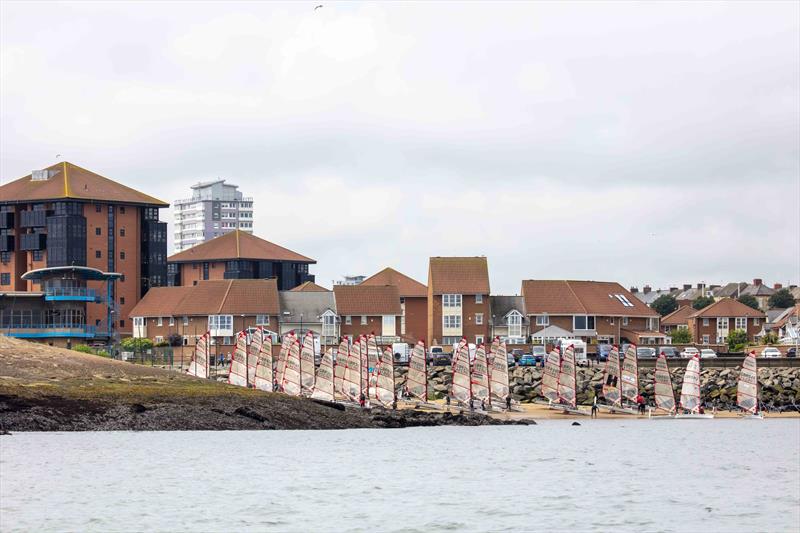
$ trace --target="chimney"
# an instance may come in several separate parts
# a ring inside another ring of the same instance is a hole
[[[757,286],[757,287],[762,285],[763,284],[763,280],[759,278],[755,278],[753,281],[753,285]]]
[[[670,287],[669,290],[670,292],[674,292],[678,291],[678,288],[676,287]]]
[[[683,291],[691,289],[691,284],[683,284]]]
[[[774,289],[777,290],[779,290],[783,288],[782,284],[780,283],[775,283],[774,285]]]
[[[633,295],[634,294],[638,293],[638,288],[634,286],[630,287],[630,291]]]
[[[649,285],[645,285],[643,288],[644,295],[650,293],[652,289],[651,288]]]
[[[703,288],[703,284],[701,283],[697,283],[696,289],[697,287],[697,289],[701,289]]]

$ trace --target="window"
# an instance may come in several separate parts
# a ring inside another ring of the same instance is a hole
[[[688,330],[688,325],[686,324],[679,324],[678,326],[677,324],[677,329],[680,330]]]
[[[124,305],[125,303],[125,299],[124,297],[120,297],[120,305]]]
[[[443,328],[461,328],[461,316],[457,315],[443,315]]]
[[[735,328],[738,329],[746,329],[747,327],[747,318],[745,317],[736,317],[735,320]]]
[[[95,205],[95,209],[97,213],[101,213],[102,211],[102,206],[100,204],[96,204],[98,205]]]
[[[124,320],[120,320],[119,322],[119,326],[120,328],[124,328],[125,326],[125,322]]]
[[[549,316],[547,315],[537,315],[536,318],[536,325],[539,326],[548,326],[549,324]]]
[[[184,316],[183,319],[183,324],[184,326],[188,326],[189,324],[189,320],[188,316]]]
[[[624,326],[628,326],[629,324],[629,317],[623,317],[622,320],[622,325]]]
[[[125,228],[120,228],[120,237],[124,237],[125,235]]]
[[[6,272],[1,274],[0,275],[0,285],[9,285],[11,284],[10,273]]]
[[[626,296],[622,294],[615,294],[613,295],[623,306],[628,307],[634,307],[634,304],[630,302]]]
[[[256,326],[267,326],[270,324],[269,315],[261,314],[263,315],[256,315]]]
[[[98,236],[102,234],[101,229],[100,227],[96,227],[95,230],[95,235],[99,235]]]
[[[475,316],[475,324],[478,325],[482,325],[483,323],[484,314],[482,313],[476,313]]]
[[[174,317],[169,317],[169,325],[170,327],[174,327],[175,326],[175,322]]]
[[[43,259],[43,251],[41,250],[34,250],[32,256],[33,261],[42,261]]]
[[[657,331],[659,328],[659,319],[655,317],[652,317],[647,319],[647,329],[651,331]]]
[[[507,316],[508,332],[509,337],[521,337],[522,321],[522,316],[518,311],[513,311]]]
[[[123,282],[125,281],[125,276],[123,273],[120,278],[120,281]]]
[[[595,330],[595,316],[579,315],[574,315],[573,320],[573,330]]]
[[[352,316],[348,315],[345,318],[345,324],[347,325],[351,325],[352,323]]]
[[[163,319],[162,317],[158,317],[157,320],[157,326],[163,326]]]
[[[367,325],[368,323],[368,318],[366,315],[362,315],[361,318],[361,325]]]
[[[481,294],[477,294],[475,297],[475,303],[478,304],[482,304],[483,302],[483,295]]]
[[[322,332],[323,336],[330,337],[335,336],[335,315],[329,312],[329,313],[323,315],[322,326]]]
[[[120,214],[125,214],[125,208],[124,206],[120,206],[119,209]]]
[[[722,318],[721,316],[721,318],[717,318],[717,329],[720,330],[727,330],[729,327],[729,319],[726,317]]]
[[[120,259],[123,260],[125,259],[125,253],[124,251],[120,251]]]
[[[753,318],[753,325],[755,326],[759,326],[760,324],[760,318]]]
[[[162,343],[164,339],[163,336],[156,336],[155,335],[154,340],[156,344]]]
[[[461,307],[462,301],[462,294],[443,294],[442,297],[443,307]]]
[[[609,319],[609,323],[610,325],[614,325],[615,321],[614,317],[610,317]]]
[[[96,250],[95,253],[95,257],[97,258],[101,258],[102,256],[102,254],[100,250]]]
[[[703,335],[702,338],[702,343],[705,344],[709,344],[710,339],[709,335]]]
[[[145,325],[144,322],[144,317],[133,317],[133,323],[134,327],[142,327]]]
[[[214,336],[224,336],[227,331],[231,331],[226,335],[232,335],[233,325],[233,315],[209,315],[208,320],[208,328]]]
[[[476,335],[475,340],[476,345],[478,345],[484,343],[484,336],[482,335]]]
[[[709,319],[707,318],[703,318],[702,325],[705,326],[709,326]]]

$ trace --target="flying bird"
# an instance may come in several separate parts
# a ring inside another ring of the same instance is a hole
[[[314,9],[315,11],[320,8],[323,8],[324,6],[320,4],[320,5],[315,6]]]

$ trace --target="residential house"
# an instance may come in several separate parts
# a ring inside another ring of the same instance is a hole
[[[732,282],[716,288],[712,292],[714,299],[718,301],[724,298],[739,298],[743,290],[747,288],[748,284],[745,282]]]
[[[782,287],[779,283],[775,285],[775,289],[771,288],[764,284],[762,279],[756,277],[751,285],[747,286],[744,290],[741,291],[741,295],[749,295],[754,297],[758,302],[760,310],[766,311],[769,307],[768,300],[774,293]]]
[[[525,312],[524,299],[522,296],[507,296],[499,295],[490,297],[491,319],[490,317],[491,334],[490,338],[498,337],[509,344],[526,344],[529,332],[529,322]]]
[[[748,340],[752,341],[761,330],[766,317],[765,313],[754,309],[731,298],[725,298],[691,314],[688,318],[688,326],[692,336],[693,342],[701,344],[726,344],[730,332],[736,329],[746,330]]]
[[[630,342],[637,344],[662,344],[670,341],[659,329],[659,315],[618,283],[614,282],[553,280],[523,280],[522,285],[525,311],[529,320],[531,335],[535,338],[542,338],[540,333],[550,327],[548,335],[552,337],[554,331],[568,332],[570,338],[580,338],[589,344]]]
[[[689,316],[695,312],[695,309],[689,305],[685,305],[662,317],[660,321],[661,327],[661,331],[667,335],[676,329],[688,329]]]
[[[706,297],[712,297],[713,293],[712,289],[704,283],[697,283],[695,287],[690,284],[684,284],[683,289],[674,295],[679,306],[690,305],[698,298],[705,296]]]
[[[427,287],[423,284],[406,275],[388,267],[360,282],[364,286],[379,286],[390,285],[398,287],[402,313],[400,331],[400,335],[403,341],[413,344],[420,340],[426,340],[428,318]]]
[[[649,306],[657,299],[662,296],[673,296],[677,295],[679,291],[675,286],[668,289],[661,289],[653,290],[649,285],[645,285],[640,292],[637,287],[631,287],[630,292],[637,298],[644,303]]]
[[[476,344],[484,342],[489,338],[489,320],[491,312],[489,297],[490,290],[487,259],[483,257],[431,257],[429,263],[428,290],[428,336],[432,345],[441,344],[445,347],[453,346],[463,337]]]
[[[292,331],[301,336],[310,330],[320,338],[321,345],[332,345],[338,343],[340,335],[340,321],[337,315],[334,293],[332,291],[304,290],[299,291],[294,289],[289,291],[280,291],[279,296],[281,313],[280,318],[280,334],[284,335]]]
[[[326,288],[319,285],[312,281],[306,281],[295,287],[289,290],[293,292],[332,292]]]
[[[229,233],[201,243],[171,256],[167,259],[168,285],[173,286],[181,286],[192,285],[205,280],[238,279],[261,279],[276,278],[278,290],[289,290],[307,281],[314,281],[314,276],[308,273],[309,265],[317,263],[314,260],[248,233],[235,229]]]
[[[333,291],[335,298],[335,306],[341,322],[341,336],[356,337],[363,334],[375,334],[380,344],[389,344],[400,340],[400,331],[402,312],[398,287],[394,285],[379,286],[359,285],[335,285]]]

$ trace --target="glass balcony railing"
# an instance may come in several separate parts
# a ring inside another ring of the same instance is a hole
[[[54,287],[45,289],[45,299],[52,301],[79,301],[98,302],[102,299],[97,294],[95,289],[83,287]]]
[[[97,335],[97,326],[75,323],[59,323],[47,324],[20,322],[12,322],[4,324],[0,328],[0,334],[20,338],[52,338],[65,337],[92,338]]]

